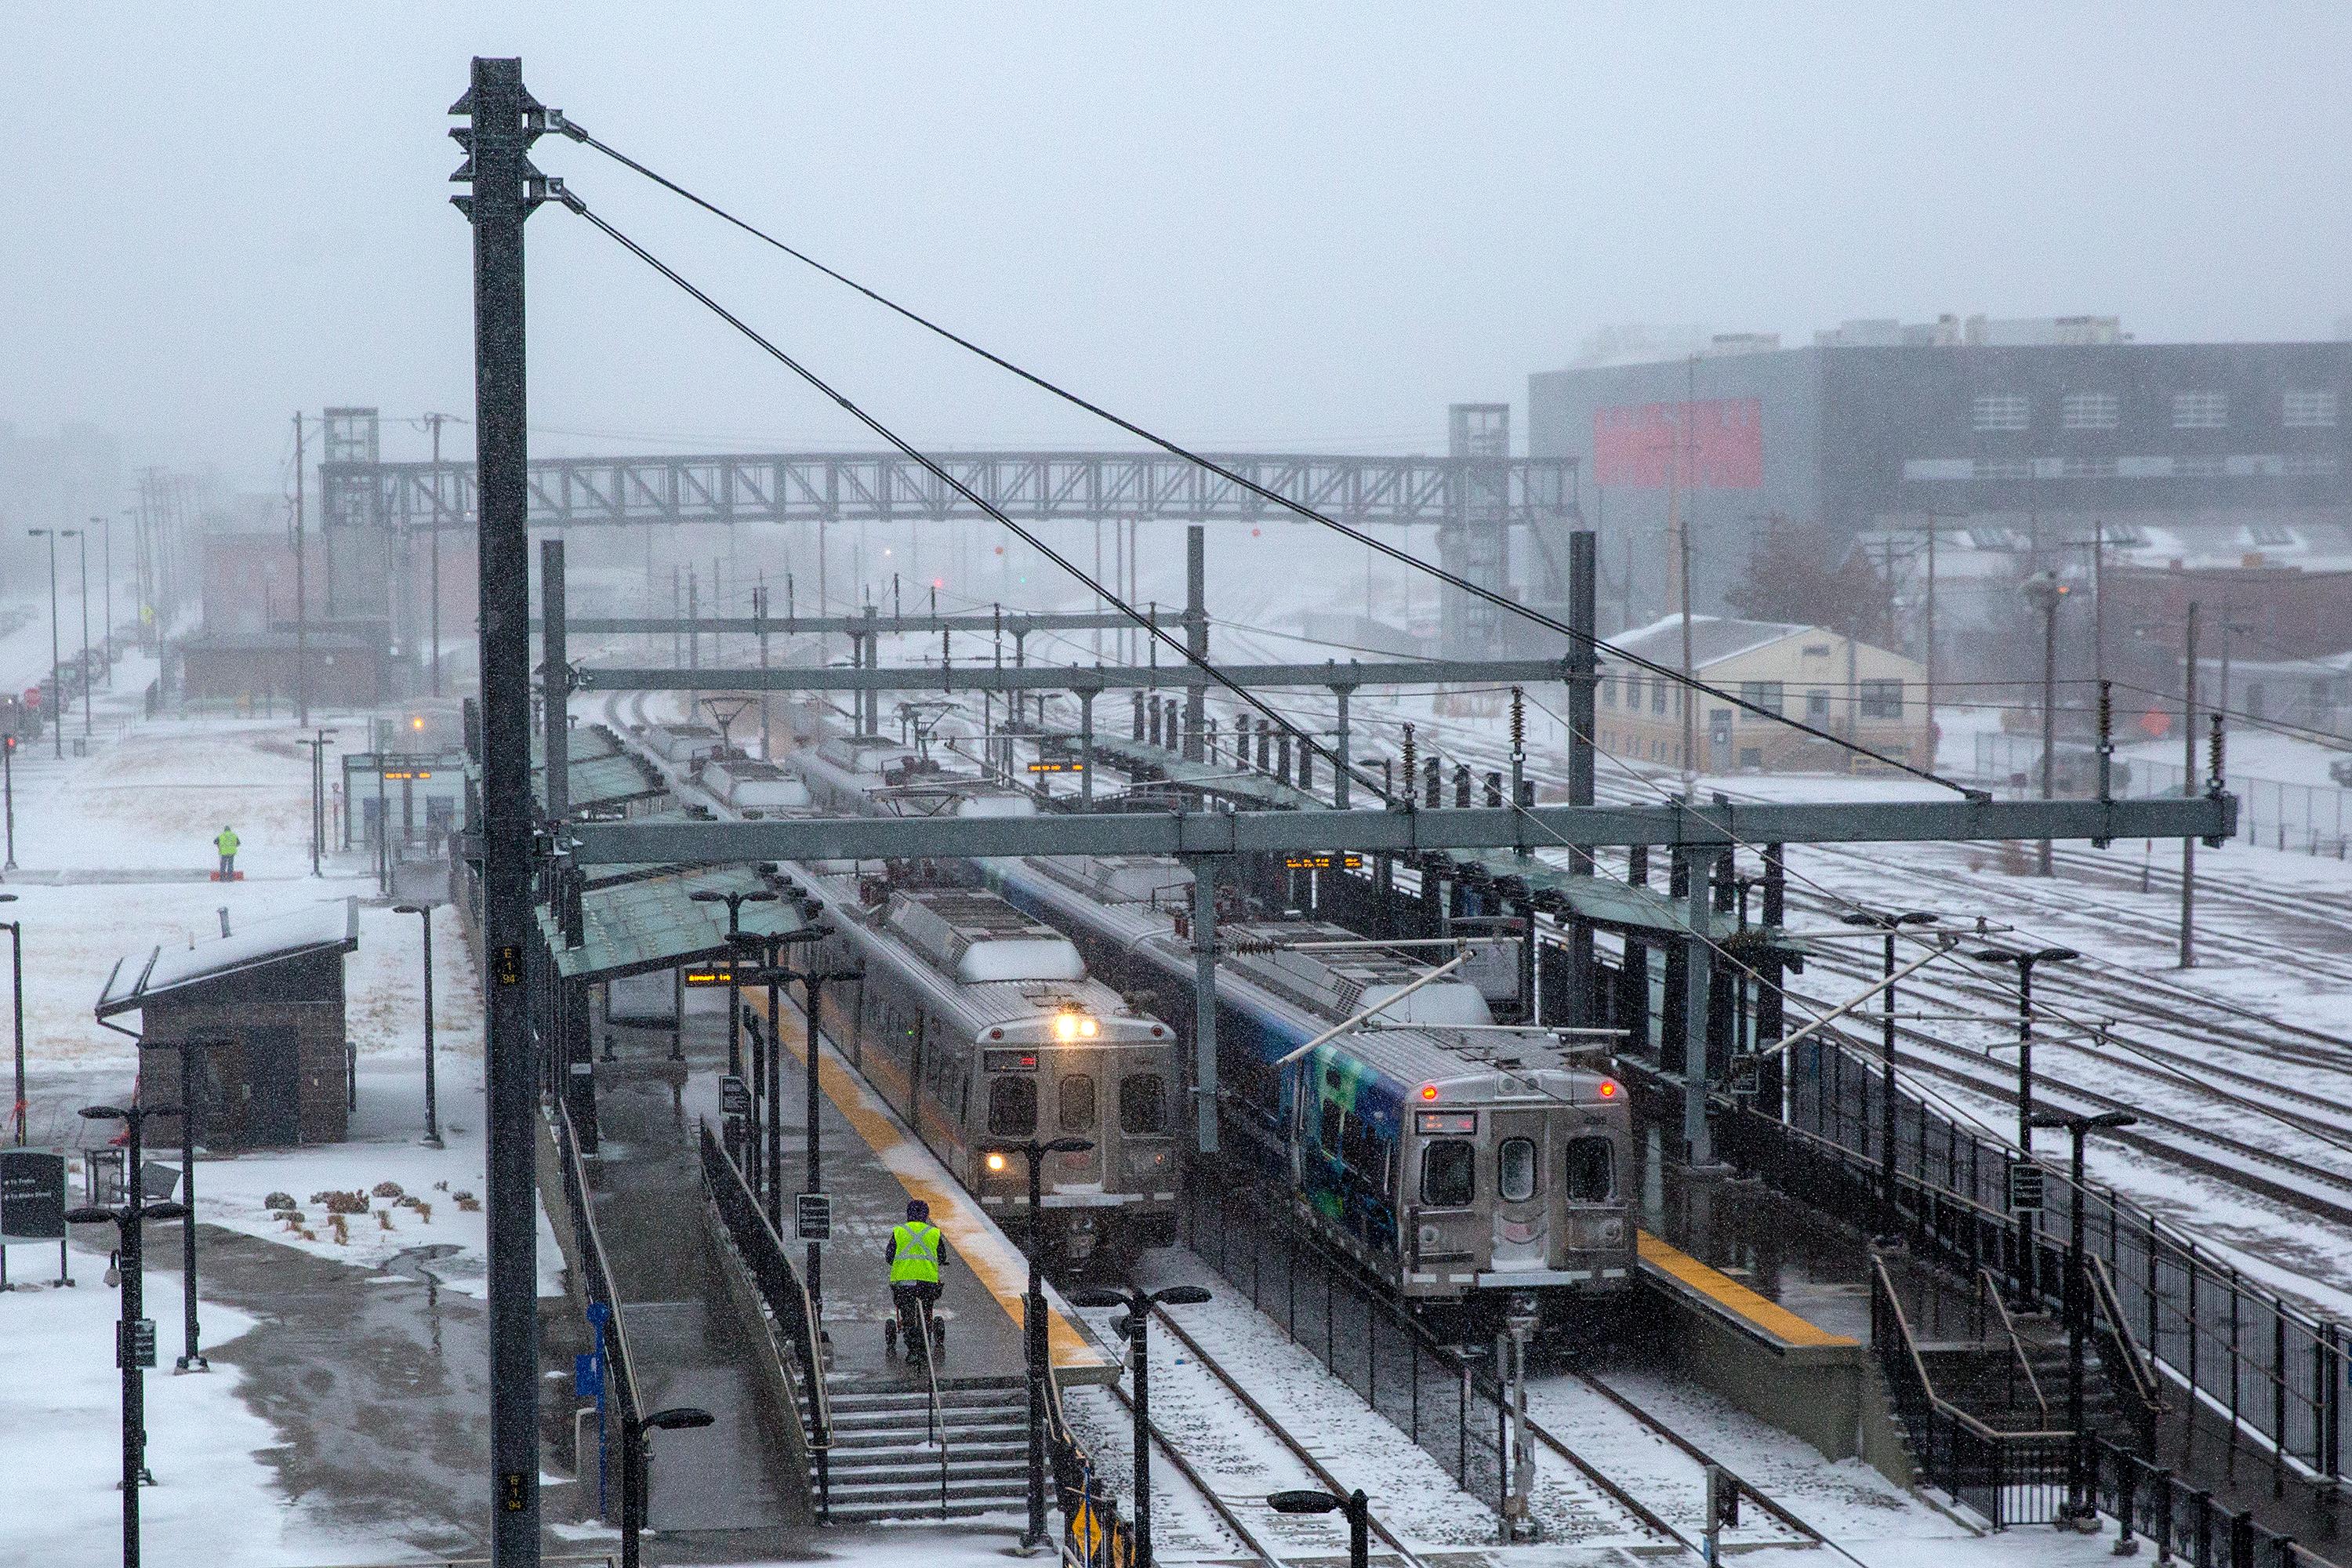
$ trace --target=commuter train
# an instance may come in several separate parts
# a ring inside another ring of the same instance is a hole
[[[1629,1095],[1604,1074],[1539,1062],[1517,1035],[1475,1031],[1491,1015],[1476,987],[1448,976],[1397,1000],[1374,1026],[1355,1028],[1286,1060],[1332,1027],[1423,976],[1431,965],[1325,921],[1221,922],[1217,999],[1219,1104],[1224,1145],[1289,1193],[1302,1220],[1419,1310],[1478,1332],[1532,1296],[1547,1328],[1562,1327],[1579,1303],[1621,1297],[1635,1282],[1636,1227],[1628,1192],[1633,1165]],[[983,875],[1013,905],[1067,932],[1097,976],[1129,994],[1149,993],[1153,1009],[1192,1037],[1194,956],[1174,917],[1190,900],[1189,875],[1176,863],[1144,857],[982,861]]]
[[[1092,1148],[1044,1155],[1042,1214],[1046,1249],[1076,1263],[1101,1250],[1121,1255],[1174,1241],[1182,1067],[1176,1031],[1090,978],[1073,942],[984,889],[887,884],[884,879],[809,874],[799,878],[824,905],[835,933],[819,944],[818,969],[862,968],[864,984],[824,987],[824,1027],[872,1085],[998,1221],[1016,1232],[1028,1225],[1026,1156],[1005,1146],[1075,1137]]]

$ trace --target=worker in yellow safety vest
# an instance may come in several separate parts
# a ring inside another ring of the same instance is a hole
[[[230,880],[234,875],[234,860],[241,841],[232,826],[225,826],[215,840],[219,860],[218,875],[220,880]]]
[[[942,1292],[941,1273],[950,1258],[943,1232],[929,1223],[928,1204],[921,1199],[908,1202],[906,1221],[894,1226],[886,1254],[894,1309],[910,1362],[928,1357],[929,1336],[924,1330]]]

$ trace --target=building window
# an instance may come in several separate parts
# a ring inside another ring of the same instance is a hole
[[[1617,705],[1617,678],[1613,673],[1602,679],[1601,688],[1604,706],[1614,709]]]
[[[1830,715],[1830,692],[1825,689],[1808,689],[1805,700],[1805,717],[1808,721],[1818,723],[1826,721]]]
[[[2337,423],[2338,395],[2332,391],[2288,391],[2283,395],[2282,423],[2287,428],[2334,428]]]
[[[2224,428],[2228,426],[2229,402],[2228,394],[2214,392],[2176,393],[2171,399],[2174,428]]]
[[[2029,400],[2022,395],[1990,395],[1976,396],[1973,401],[1973,425],[1977,431],[2022,431],[2029,427]]]
[[[2119,422],[2119,402],[2115,395],[2106,393],[2070,393],[2062,401],[2062,423],[2066,429],[2115,429]]]
[[[1782,712],[1783,683],[1776,680],[1745,680],[1740,683],[1739,694],[1743,701],[1775,716]]]
[[[1864,719],[1896,720],[1903,717],[1903,684],[1900,680],[1871,679],[1860,681],[1860,716]]]
[[[1667,682],[1664,676],[1653,678],[1651,684],[1651,706],[1653,713],[1664,714],[1667,707]]]

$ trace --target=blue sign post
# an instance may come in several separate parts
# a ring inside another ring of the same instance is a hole
[[[598,1436],[598,1518],[607,1517],[607,1405],[605,1390],[607,1361],[604,1345],[605,1326],[611,1316],[608,1305],[592,1300],[585,1309],[585,1316],[594,1334],[595,1349],[575,1357],[575,1384],[583,1396],[592,1394],[596,1400]]]

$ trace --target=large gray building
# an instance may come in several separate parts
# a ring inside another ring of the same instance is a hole
[[[2343,556],[2352,511],[2352,342],[2144,343],[2128,340],[2112,317],[1996,321],[1947,318],[1928,326],[1853,321],[1792,349],[1766,335],[1717,338],[1697,350],[1533,374],[1529,390],[1529,455],[1581,458],[1587,516],[1598,520],[1612,575],[1633,564],[1636,616],[1663,604],[1668,498],[1692,517],[1696,603],[1706,607],[1739,573],[1755,529],[1772,514],[1822,526],[1835,543],[1874,531],[1937,525],[2011,531],[2036,553],[2085,535],[2091,524],[2182,539],[2200,555]]]

